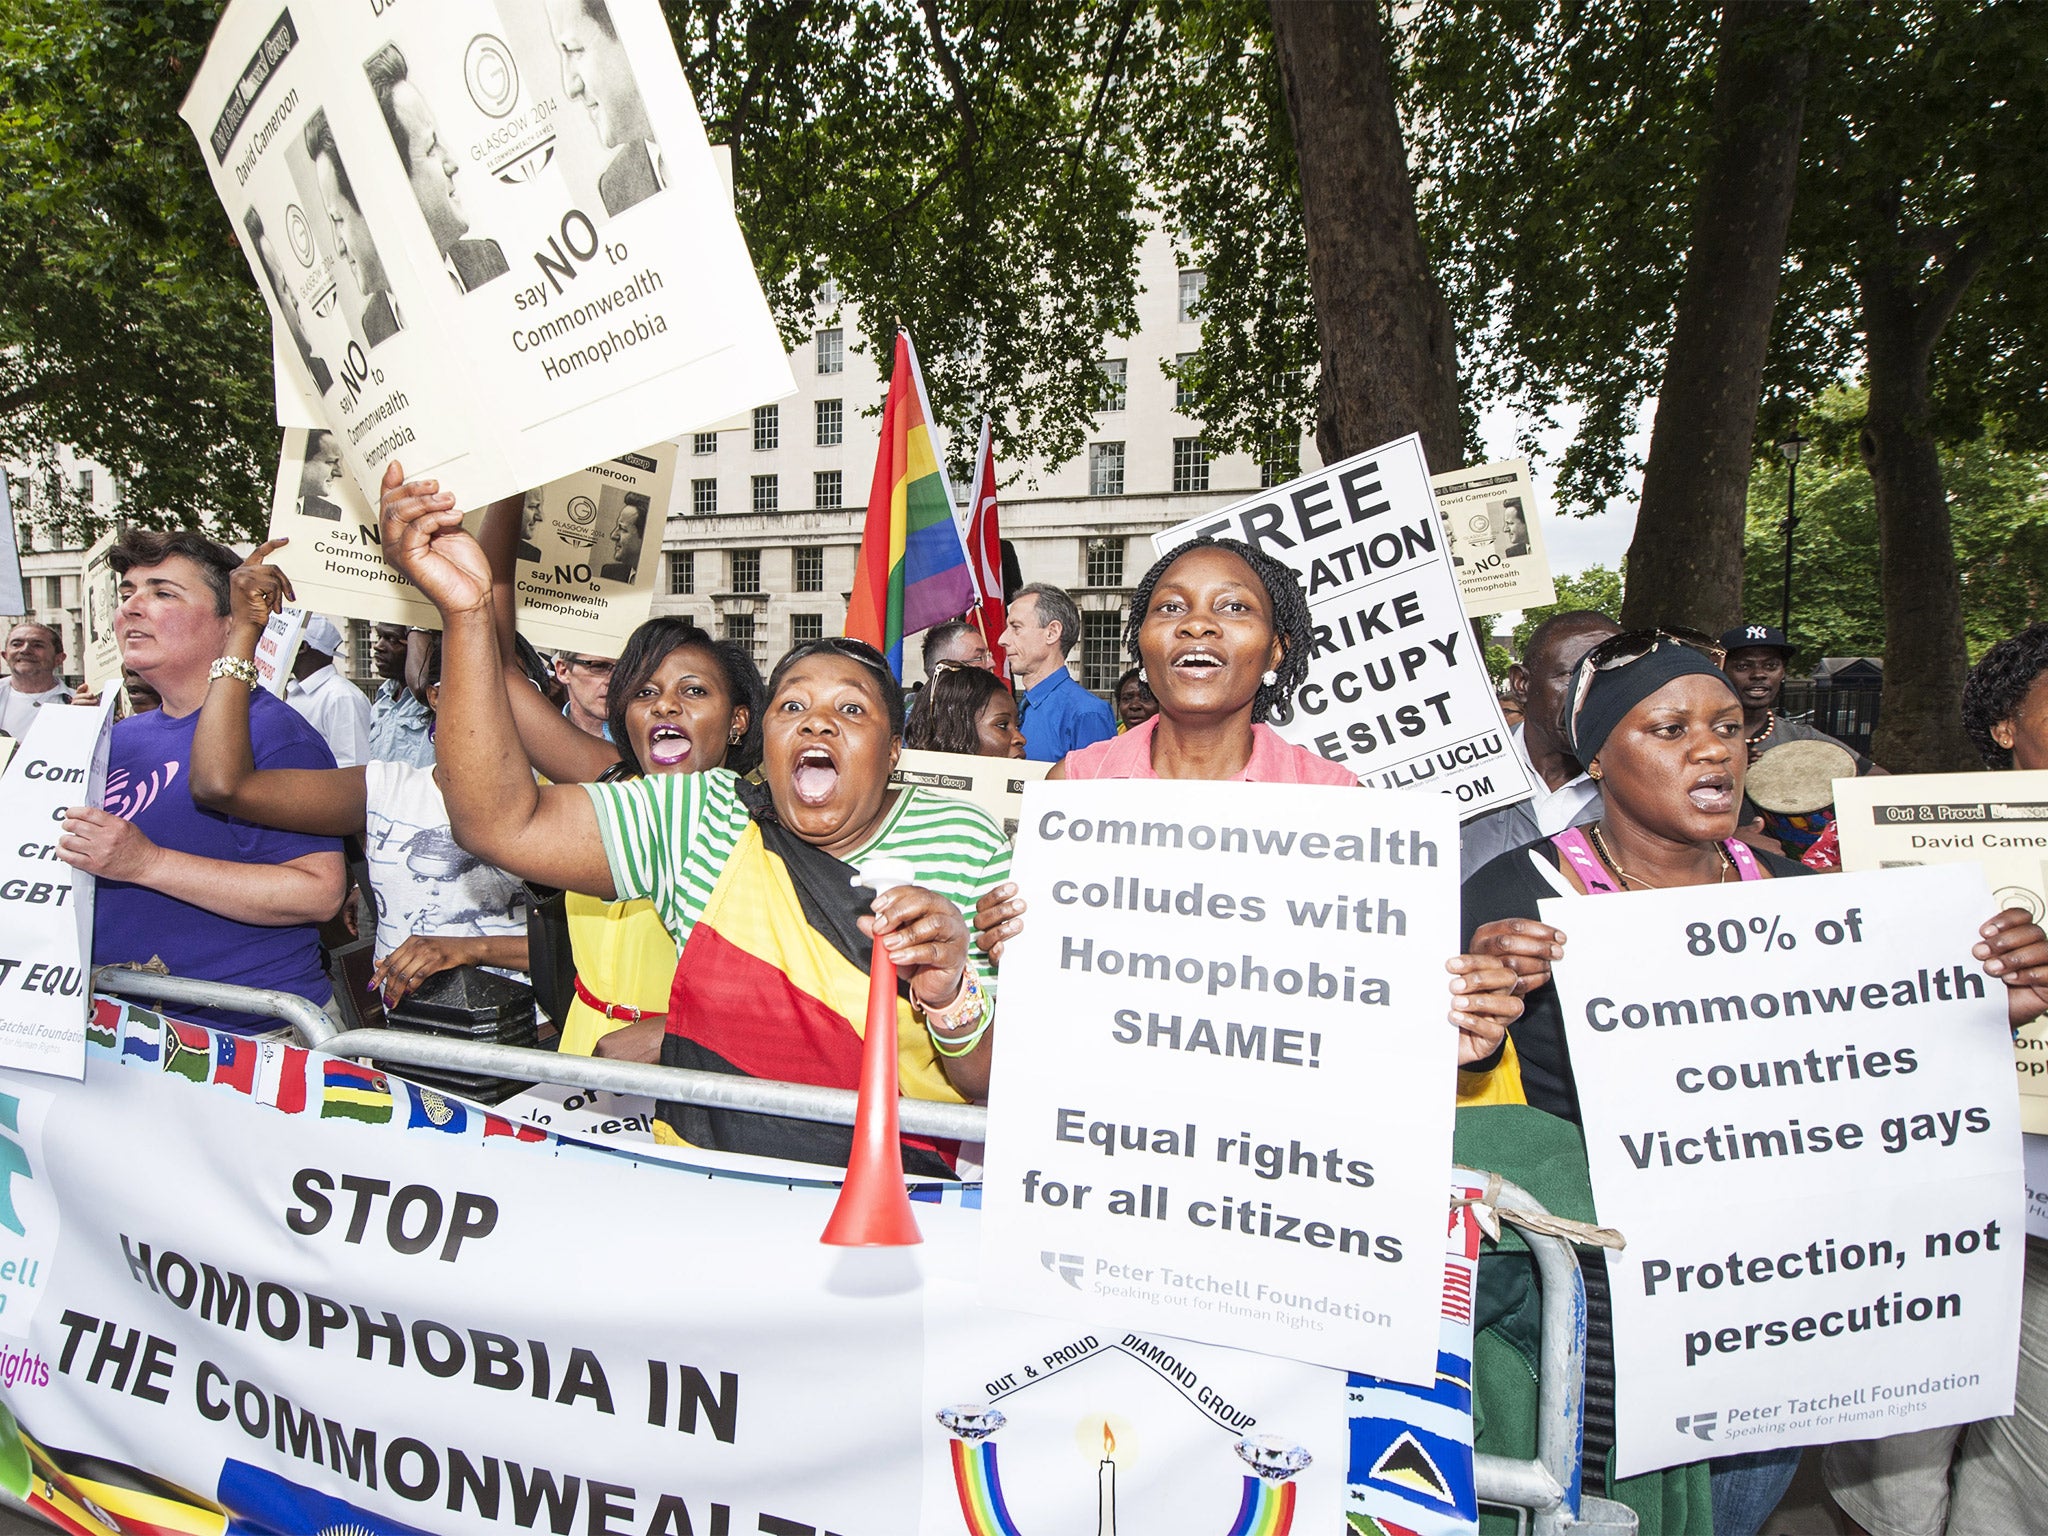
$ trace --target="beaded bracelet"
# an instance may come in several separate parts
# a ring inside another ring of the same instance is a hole
[[[928,1009],[912,994],[913,1013],[925,1024],[936,1052],[945,1057],[956,1058],[968,1055],[980,1044],[993,1022],[993,1010],[981,987],[973,966],[969,964],[963,970],[961,986],[954,1000],[943,1009]],[[942,1039],[937,1031],[956,1027],[958,1022],[978,1015],[980,1023],[970,1035],[957,1039]]]
[[[225,677],[233,678],[253,687],[259,683],[258,671],[252,662],[229,656],[223,656],[212,663],[209,669],[209,680],[215,680]]]

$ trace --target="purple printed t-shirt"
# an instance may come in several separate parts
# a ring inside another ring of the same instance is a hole
[[[332,997],[315,925],[272,927],[240,923],[139,885],[102,879],[96,888],[94,966],[161,959],[173,975],[286,991],[323,1005]],[[113,727],[105,810],[131,820],[159,846],[198,856],[237,863],[282,864],[315,852],[342,850],[339,839],[272,830],[199,808],[190,794],[190,755],[199,712],[174,719],[159,709],[119,721]],[[335,759],[318,732],[293,709],[259,689],[251,697],[250,727],[256,767],[332,769]],[[241,1032],[275,1028],[280,1020],[222,1010],[178,1008],[177,1017]]]

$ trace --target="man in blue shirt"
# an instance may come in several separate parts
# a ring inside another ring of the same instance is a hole
[[[1001,644],[1008,657],[1018,695],[1020,725],[1025,736],[1027,759],[1054,763],[1069,753],[1115,735],[1116,720],[1109,705],[1082,687],[1067,671],[1066,658],[1081,637],[1081,615],[1069,594],[1051,585],[1034,583],[1021,587],[1009,605]]]

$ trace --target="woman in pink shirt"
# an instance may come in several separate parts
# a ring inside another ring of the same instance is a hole
[[[1313,646],[1312,620],[1298,578],[1292,570],[1241,541],[1203,537],[1180,546],[1156,562],[1142,580],[1132,600],[1125,641],[1160,706],[1157,715],[1120,735],[1068,754],[1047,774],[1050,779],[1186,779],[1358,787],[1357,778],[1340,765],[1286,741],[1265,722],[1306,677]],[[1452,1020],[1461,1028],[1461,1061],[1482,1059],[1494,1049],[1522,1005],[1513,995],[1514,973],[1494,958],[1463,954],[1451,960]],[[977,910],[978,941],[993,959],[1020,929],[1024,907],[1014,883],[1004,883],[983,896]]]

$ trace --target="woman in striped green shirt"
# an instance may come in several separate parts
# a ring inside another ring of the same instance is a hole
[[[757,987],[763,1005],[739,1020],[703,1006],[687,1021],[673,1008],[663,1061],[850,1086],[847,1047],[818,1016],[819,994],[841,1014],[846,981],[832,958],[852,959],[853,935],[879,936],[894,959],[920,1027],[900,1052],[907,1094],[978,1101],[987,1094],[994,982],[968,944],[975,902],[1007,876],[1009,846],[995,823],[974,807],[887,783],[901,742],[902,700],[885,660],[857,641],[817,641],[789,653],[770,679],[760,793],[723,769],[612,784],[537,785],[510,716],[491,619],[489,567],[449,497],[432,481],[406,483],[394,463],[382,491],[383,547],[389,561],[438,607],[444,620],[443,688],[437,745],[453,832],[465,849],[523,878],[611,900],[646,897],[684,950],[676,998],[684,1001],[693,969],[690,942],[708,924],[699,952],[727,959],[697,966],[698,999],[715,998],[720,978],[776,966],[788,984],[779,1006]],[[764,855],[800,905],[809,935],[757,920],[755,895],[727,901],[736,860]],[[845,923],[820,871],[883,861],[906,867],[914,881],[875,896],[871,914]],[[678,1046],[678,1028],[691,1024],[696,1047]]]

